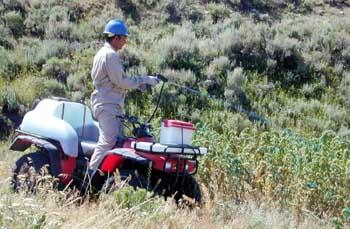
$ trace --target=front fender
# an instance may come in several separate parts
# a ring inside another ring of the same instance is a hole
[[[138,165],[147,166],[149,165],[150,161],[147,159],[141,156],[136,154],[134,149],[122,148],[117,148],[107,152],[107,154],[101,163],[99,167],[100,170],[106,173],[111,173],[115,172],[117,168],[128,165],[128,167],[134,167]]]
[[[139,163],[139,164],[147,166],[149,164],[149,160],[148,159],[137,154],[136,154],[134,149],[128,148],[117,148],[107,152],[109,153],[106,154],[114,154],[122,156],[124,159],[133,161]]]

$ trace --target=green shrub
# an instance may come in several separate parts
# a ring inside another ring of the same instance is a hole
[[[337,133],[337,135],[344,138],[348,138],[350,135],[350,129],[346,126],[342,125],[339,129]]]
[[[243,69],[239,67],[236,67],[233,72],[228,72],[227,77],[227,87],[231,89],[238,89],[242,88],[242,87],[246,81],[246,78],[243,72]]]
[[[88,94],[83,91],[73,91],[71,94],[70,100],[76,102],[85,103],[86,99],[89,99],[90,98],[90,94]]]
[[[151,9],[158,5],[160,2],[160,0],[138,0],[139,4],[144,7],[148,9]]]
[[[136,190],[135,191],[133,187],[127,186],[115,192],[114,194],[116,202],[120,207],[124,209],[124,208],[129,209],[134,208],[134,209],[149,213],[156,212],[159,208],[163,201],[158,197],[152,197],[153,195],[152,193],[145,190],[146,189],[140,189]]]
[[[209,3],[207,6],[207,9],[214,23],[218,23],[220,21],[224,20],[224,19],[229,17],[230,15],[230,11],[225,4],[220,3],[220,4],[213,3]]]
[[[301,85],[309,80],[309,68],[305,63],[303,58],[301,54],[301,50],[302,46],[301,42],[295,39],[286,37],[283,35],[277,35],[274,39],[267,42],[266,48],[266,52],[268,57],[267,64],[268,70],[270,73],[270,80],[275,81],[279,81],[283,83],[283,86],[289,86],[292,84],[297,85]]]
[[[107,1],[104,5],[100,5],[100,7],[92,6],[86,6],[79,2],[76,3],[72,6],[68,5],[69,9],[68,10],[68,17],[70,21],[77,22],[72,24],[70,34],[72,40],[76,40],[80,42],[89,42],[93,41],[97,39],[102,39],[103,37],[102,33],[105,25],[108,21],[112,19],[117,18],[124,19],[123,13],[119,7],[118,9],[113,1]],[[72,13],[79,15],[73,17],[79,17],[79,21],[72,20]],[[93,10],[86,12],[88,7],[93,7]],[[78,8],[74,7],[75,4],[78,4]],[[87,17],[90,19],[86,20],[86,18]],[[77,11],[76,13],[73,11]]]
[[[213,60],[215,58],[220,56],[219,44],[212,39],[208,38],[208,39],[199,40],[198,43],[199,53],[204,62],[209,62]]]
[[[69,44],[67,41],[59,40],[43,40],[42,43],[42,50],[45,58],[48,59],[52,57],[63,58],[68,56],[72,53],[70,53]]]
[[[68,78],[67,81],[67,85],[69,81],[71,82],[69,86],[67,87],[71,90],[81,90],[81,92],[85,93],[88,95],[92,94],[93,88],[91,77],[91,73],[93,58],[97,51],[92,48],[84,48],[86,49],[77,50],[74,54],[72,58],[71,62],[69,66],[69,77],[71,78],[68,82]],[[76,80],[79,82],[78,85],[73,85]],[[74,75],[78,77],[75,79]],[[83,88],[81,87],[86,87],[82,90]],[[72,76],[73,78],[70,77]]]
[[[33,102],[36,98],[39,98],[39,94],[42,90],[41,88],[37,86],[38,84],[43,83],[44,80],[33,76],[28,76],[30,77],[25,77],[21,79],[17,79],[11,82],[9,86],[11,89],[15,94],[19,104],[24,104],[25,106],[30,108]]]
[[[1,21],[0,23],[0,32],[2,35],[0,37],[0,46],[2,46],[7,49],[13,49],[14,47],[15,42],[13,36],[12,37],[11,32],[7,26],[5,26]]]
[[[47,60],[52,57],[61,58],[67,57],[69,53],[69,47],[66,41],[58,40],[44,40],[29,38],[23,38],[21,41],[21,46],[23,51],[24,59],[25,64],[27,68],[31,68],[36,67],[40,70]]]
[[[341,23],[338,23],[338,19],[334,17],[330,17],[326,20],[317,17],[313,19],[305,19],[299,22],[296,26],[301,28],[301,30],[310,30],[315,31],[306,37],[308,38],[303,37],[303,33],[300,34],[300,39],[304,41],[307,48],[303,54],[305,61],[314,72],[329,75],[333,74],[334,71],[340,77],[342,69],[339,69],[339,66],[346,69],[347,63],[349,63],[349,54],[348,47],[350,43],[349,29],[350,21],[347,19],[343,19]],[[332,71],[332,67],[337,67],[338,69]]]
[[[59,96],[66,97],[65,86],[56,80],[52,79],[47,79],[40,77],[29,75],[19,79],[14,80],[6,86],[7,90],[12,93],[11,101],[15,101],[14,105],[15,104],[24,104],[27,108],[31,108],[34,100],[37,99],[46,98],[52,96]]]
[[[241,51],[242,52],[241,57],[239,61],[244,69],[262,72],[266,71],[267,65],[266,61],[267,57],[266,52],[266,40],[270,35],[270,31],[267,25],[260,23],[256,25],[249,21],[241,24],[240,30],[242,38],[243,47]]]
[[[80,19],[83,19],[85,11],[86,11],[86,6],[81,1],[73,0],[71,1],[66,1],[65,3],[68,8],[68,13],[69,21],[72,22],[79,22]]]
[[[61,97],[66,97],[65,88],[63,84],[58,81],[54,79],[50,79],[42,82],[42,84],[38,84],[36,89],[40,91],[39,97],[45,98],[46,97],[56,96]]]
[[[31,38],[24,38],[21,43],[22,43],[25,61],[26,66],[30,67],[40,67],[44,64],[46,60],[46,56],[41,52],[42,47],[41,47],[43,42],[39,39]]]
[[[71,92],[71,97],[72,101],[84,101],[85,97],[90,97],[91,92],[90,94],[88,91],[88,86],[90,79],[90,74],[86,74],[85,72],[75,72],[77,73],[70,74],[67,79],[67,83],[68,91]]]
[[[60,6],[56,6],[51,9],[47,26],[45,29],[45,37],[48,39],[59,39],[70,40],[71,38],[72,24],[69,20],[69,16],[68,13],[69,9],[66,7]]]
[[[135,66],[131,67],[126,70],[126,75],[130,77],[139,76],[143,76],[148,75],[148,72],[146,67],[141,65],[142,66]]]
[[[164,71],[164,75],[171,81],[176,82],[180,84],[186,86],[184,85],[190,86],[194,85],[196,81],[196,77],[194,73],[190,70],[184,70],[186,69],[177,70],[167,69],[165,70]]]
[[[294,113],[296,116],[301,118],[303,116],[312,116],[316,114],[318,116],[322,114],[323,112],[323,107],[321,103],[317,100],[306,100],[308,101],[301,100],[297,100],[291,104],[291,108]]]
[[[3,48],[0,45],[0,77],[3,79],[7,80],[11,80],[15,78],[23,69],[24,71],[24,58],[22,50],[16,49],[12,51],[8,51]]]
[[[43,38],[45,34],[45,31],[47,27],[48,21],[50,17],[50,8],[46,7],[32,7],[27,16],[24,22],[26,29],[26,30],[29,34]]]
[[[58,80],[59,81],[65,83],[68,76],[70,72],[71,64],[70,60],[66,59],[60,59],[56,57],[51,57],[43,66],[41,72],[42,75],[49,78]]]
[[[347,115],[345,111],[338,106],[336,105],[326,105],[325,108],[325,112],[327,119],[326,123],[326,128],[329,129],[336,131],[339,130],[339,129],[341,126],[346,124],[346,119]]]
[[[225,56],[221,56],[219,57],[214,59],[210,64],[207,69],[207,75],[210,76],[219,76],[225,74],[226,74],[227,71],[231,69],[232,66],[230,60]]]
[[[96,31],[95,26],[89,21],[83,21],[75,25],[74,23],[72,26],[71,35],[71,39],[76,41],[83,42],[90,42],[95,40],[101,37],[100,31]]]
[[[94,13],[88,21],[94,32],[100,36],[98,38],[102,39],[103,37],[103,31],[106,24],[109,20],[117,18],[122,19],[124,18],[123,13],[120,9],[121,8],[116,8],[114,3],[113,1],[109,1],[103,8],[104,9],[94,12]],[[92,31],[89,32],[92,33]]]
[[[211,62],[207,68],[207,79],[205,82],[205,86],[207,90],[210,94],[215,95],[220,97],[223,94],[226,83],[227,73],[233,67],[231,64],[230,60],[225,56],[221,56],[217,58],[216,58]]]
[[[8,77],[8,67],[10,63],[9,54],[8,56],[8,51],[2,47],[0,47],[0,75],[2,79],[7,79]]]
[[[243,45],[242,36],[239,30],[234,28],[229,28],[222,32],[219,36],[217,41],[219,44],[219,51],[220,49],[222,55],[229,57],[230,61],[234,64],[240,64],[235,62],[238,62],[241,58],[241,50],[243,49]]]
[[[13,11],[9,11],[11,12],[7,12],[3,17],[5,21],[6,25],[11,31],[14,36],[15,37],[17,38],[23,35],[24,31],[24,20],[22,16],[19,12]]]
[[[141,18],[140,15],[139,10],[137,7],[137,6],[134,1],[130,0],[115,0],[116,4],[123,12],[126,18],[127,17],[131,17],[134,21],[139,22],[140,22]]]
[[[201,20],[203,17],[202,13],[203,11],[197,3],[196,5],[196,1],[192,0],[185,0],[173,1],[167,0],[162,3],[161,9],[165,13],[161,16],[167,21],[165,22],[178,23],[185,19],[189,20],[193,22],[197,22]]]
[[[342,78],[339,88],[339,93],[341,96],[343,104],[347,107],[349,107],[350,105],[350,72],[345,72]]]
[[[141,63],[141,59],[140,50],[137,49],[129,46],[130,47],[125,48],[119,52],[120,57],[122,61],[123,65],[126,70],[131,67],[136,67],[140,65]]]
[[[84,91],[86,87],[86,84],[87,80],[90,80],[84,72],[75,72],[77,73],[70,74],[67,79],[67,86],[69,90],[74,91]]]
[[[2,3],[4,7],[5,10],[9,11],[13,10],[14,11],[22,11],[22,13],[25,9],[25,1],[17,0],[3,0]]]
[[[324,96],[325,90],[326,85],[324,83],[320,82],[318,83],[308,84],[304,84],[299,92],[307,98],[309,99],[312,98],[317,99],[322,97],[323,94]]]
[[[2,107],[6,103],[9,109],[9,110],[13,110],[19,107],[19,102],[17,99],[15,91],[10,87],[7,85],[0,85],[0,107]]]
[[[159,64],[162,69],[171,68],[177,70],[184,69],[193,71],[197,75],[199,75],[201,66],[200,61],[199,51],[195,34],[191,30],[191,26],[186,26],[180,28],[174,32],[174,34],[166,37],[162,39],[157,47],[157,52],[160,63]]]
[[[225,99],[225,107],[230,108],[228,109],[236,110],[240,111],[240,107],[250,110],[249,105],[249,100],[246,95],[243,89],[244,85],[247,81],[247,80],[242,68],[238,67],[231,72],[227,72],[227,86],[224,93]]]

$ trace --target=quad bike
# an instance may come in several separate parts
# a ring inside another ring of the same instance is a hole
[[[89,181],[89,189],[86,188],[87,172],[89,160],[97,144],[99,134],[97,122],[93,119],[90,109],[84,104],[72,102],[59,98],[45,99],[39,102],[33,110],[26,113],[20,126],[16,131],[10,149],[17,151],[23,151],[31,146],[35,146],[37,150],[24,155],[17,160],[13,171],[12,186],[16,192],[24,187],[31,192],[35,192],[36,185],[43,170],[58,180],[58,188],[73,187],[85,193],[87,189],[94,193],[98,193],[106,187],[110,187],[116,175],[133,187],[144,188],[166,197],[172,196],[177,201],[185,195],[200,203],[201,199],[200,188],[194,177],[198,169],[198,156],[204,155],[208,150],[203,147],[196,147],[191,145],[191,135],[195,129],[192,123],[174,120],[164,120],[161,127],[160,142],[156,143],[154,138],[150,133],[149,119],[146,123],[139,122],[137,116],[118,116],[127,127],[128,122],[132,126],[130,129],[133,136],[117,138],[116,146],[107,153],[94,176]],[[158,106],[166,78],[160,75],[158,76],[163,82],[157,105],[150,119],[152,118]]]

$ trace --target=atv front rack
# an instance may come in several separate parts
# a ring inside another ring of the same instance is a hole
[[[163,154],[172,154],[193,155],[199,155],[197,156],[205,155],[207,152],[207,148],[203,147],[199,147],[188,145],[181,144],[175,145],[162,144],[158,143],[146,142],[132,142],[130,146],[136,150],[137,150],[150,153]]]

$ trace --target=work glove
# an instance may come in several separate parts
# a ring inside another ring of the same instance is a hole
[[[144,76],[144,83],[149,85],[154,86],[159,83],[160,80],[156,77],[154,76]]]

